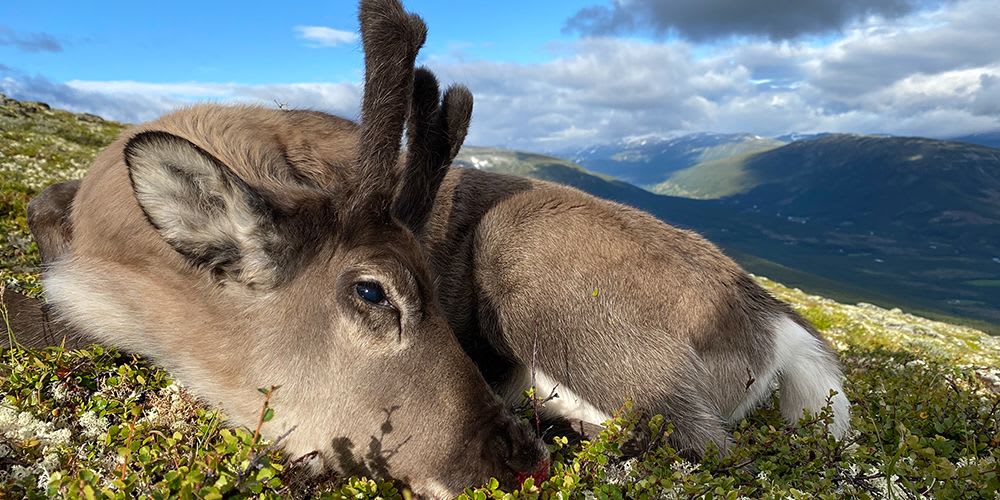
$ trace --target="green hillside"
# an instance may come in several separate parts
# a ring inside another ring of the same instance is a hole
[[[700,163],[709,162],[740,155],[746,155],[776,148],[787,143],[781,140],[749,134],[695,133],[672,138],[631,139],[615,143],[590,146],[581,150],[560,151],[559,155],[569,158],[591,171],[611,176],[641,187],[650,188],[669,179],[675,172]]]
[[[675,172],[666,180],[649,188],[653,193],[697,199],[716,199],[741,193],[759,185],[761,181],[746,167],[746,163],[755,153],[739,154],[703,162],[697,164]]]
[[[468,490],[463,499],[638,498],[994,498],[1000,491],[1000,340],[970,328],[938,322],[867,304],[845,305],[761,278],[759,282],[814,323],[838,352],[844,366],[846,394],[853,403],[851,432],[840,442],[826,435],[829,412],[804,418],[799,428],[786,428],[773,401],[733,428],[734,450],[729,456],[690,463],[662,442],[670,424],[654,419],[647,432],[656,438],[639,449],[628,439],[638,420],[624,408],[598,437],[580,444],[551,436],[552,478],[540,484],[529,481],[513,494],[490,486]],[[411,499],[402,482],[308,474],[297,459],[254,437],[256,429],[232,428],[224,414],[192,396],[184,385],[143,359],[98,345],[83,350],[0,348],[0,498],[268,498]],[[96,152],[123,128],[118,124],[5,99],[0,100],[0,179],[4,240],[0,240],[0,286],[38,293],[39,261],[23,215],[26,201],[48,183],[81,175]],[[546,157],[468,148],[461,159],[473,168],[491,168],[580,184],[647,204],[661,217],[700,218],[714,233],[744,234],[724,205],[659,196]],[[5,304],[0,303],[0,336],[16,344],[18,332],[7,328]],[[779,273],[783,266],[759,258],[737,255]],[[260,427],[268,426],[262,393]],[[624,446],[638,452],[625,458]]]

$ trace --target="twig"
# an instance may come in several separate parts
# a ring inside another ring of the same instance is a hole
[[[260,436],[261,429],[266,420],[266,415],[269,408],[269,401],[272,395],[280,386],[272,386],[265,390],[261,390],[265,397],[256,428],[255,429],[252,441],[253,445],[257,443]]]
[[[125,446],[126,452],[123,458],[123,462],[120,469],[120,479],[124,482],[127,476],[127,472],[128,464],[131,453],[130,446],[134,435],[135,425],[138,418],[138,414],[133,414],[133,418],[129,425],[129,433],[126,440]]]
[[[531,381],[531,395],[534,421],[536,430],[536,435],[540,435],[540,425],[539,406],[537,397],[535,393],[537,389],[536,384],[536,367],[537,349],[538,341],[537,343],[538,332],[536,328],[533,334],[532,353],[530,371]]]
[[[14,334],[10,323],[8,311],[6,303],[3,297],[6,290],[6,283],[0,283],[0,318],[2,318],[4,324],[8,339],[9,348],[12,349],[21,347]],[[15,360],[12,352],[11,355],[11,363],[13,366]]]

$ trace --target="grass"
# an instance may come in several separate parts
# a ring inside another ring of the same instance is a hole
[[[673,497],[750,498],[995,498],[1000,487],[1000,341],[974,329],[934,321],[869,305],[847,306],[760,278],[760,282],[819,327],[841,356],[846,376],[845,391],[853,403],[852,430],[842,442],[831,439],[824,430],[832,418],[828,412],[805,417],[798,428],[786,428],[773,401],[733,428],[737,448],[730,456],[693,463],[680,458],[662,439],[672,427],[661,419],[642,421],[626,409],[609,422],[604,432],[592,441],[576,444],[558,437],[549,443],[553,456],[551,479],[537,485],[530,479],[518,491],[501,491],[497,484],[471,485],[464,498],[669,498]],[[310,496],[321,498],[407,498],[405,487],[390,480],[331,476],[311,477],[277,446],[255,437],[281,407],[269,404],[267,387],[260,396],[260,419],[254,429],[231,427],[223,414],[199,401],[167,373],[139,358],[103,346],[73,351],[55,347],[39,351],[12,349],[0,352],[0,497],[23,498],[63,497],[76,498],[277,498]],[[6,102],[0,112],[0,133],[23,142],[4,142],[0,156],[3,209],[0,224],[13,231],[0,245],[0,277],[4,284],[37,294],[38,257],[22,213],[28,199],[45,184],[79,175],[91,156],[122,127],[115,124],[96,124],[66,113],[35,107],[7,112],[15,105]],[[621,449],[639,425],[659,437],[634,458],[622,457]],[[56,151],[71,151],[60,159],[40,162]]]
[[[983,279],[981,280],[974,280],[968,281],[965,283],[972,286],[981,287],[989,287],[993,288],[1000,287],[1000,280]]]
[[[758,152],[747,153],[703,162],[673,173],[667,180],[652,187],[651,191],[661,194],[699,199],[716,199],[745,192],[759,185],[752,172],[745,168],[744,164],[746,160]]]

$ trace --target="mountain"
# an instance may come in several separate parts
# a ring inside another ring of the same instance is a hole
[[[765,213],[801,223],[801,230],[783,230],[771,237],[788,241],[780,261],[800,270],[821,263],[827,275],[853,276],[852,281],[874,291],[906,293],[914,300],[927,300],[955,315],[977,317],[1000,324],[1000,150],[964,143],[917,138],[852,136],[838,135],[787,146],[753,156],[742,163],[748,182],[740,192],[719,200],[741,213]],[[759,252],[774,259],[775,252]]]
[[[658,195],[613,178],[588,171],[575,163],[547,156],[486,148],[465,148],[455,164],[523,175],[572,185],[596,195],[638,207],[674,225],[696,230],[715,242],[750,271],[842,301],[876,303],[1000,333],[1000,259],[996,181],[995,150],[967,144],[922,139],[846,136],[828,136],[749,156],[748,166],[757,179],[724,198],[699,200]],[[0,282],[37,293],[37,254],[23,217],[27,199],[47,184],[81,175],[97,151],[115,137],[124,126],[94,117],[50,109],[42,104],[0,99],[0,235]]]
[[[953,320],[956,316],[994,333],[1000,333],[1000,176],[1000,151],[967,144],[916,138],[829,135],[728,161],[738,166],[739,180],[725,198],[696,200],[655,194],[553,157],[497,149],[465,148],[455,163],[459,165],[545,179],[572,185],[596,195],[643,209],[672,224],[696,230],[718,244],[751,272],[773,277],[782,282],[846,301],[863,301],[902,307],[933,317]],[[724,165],[725,159],[707,164]]]
[[[950,140],[981,145],[994,148],[1000,148],[1000,130],[996,131],[973,134],[951,138]]]
[[[628,199],[643,198],[648,195],[642,189],[609,176],[593,173],[572,162],[554,157],[531,153],[495,148],[472,147],[464,146],[452,165],[540,179],[573,186],[598,196],[610,199]]]
[[[659,138],[651,137],[625,140],[610,144],[594,146],[578,150],[564,151],[558,153],[588,169],[601,174],[610,175],[638,186],[650,186],[664,181],[674,172],[698,163],[736,155],[762,151],[783,145],[784,141],[748,134],[697,133],[671,138]]]

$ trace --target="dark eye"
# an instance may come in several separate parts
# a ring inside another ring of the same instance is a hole
[[[389,305],[382,287],[378,283],[372,282],[359,282],[354,285],[355,293],[363,300],[374,305],[386,306]]]

